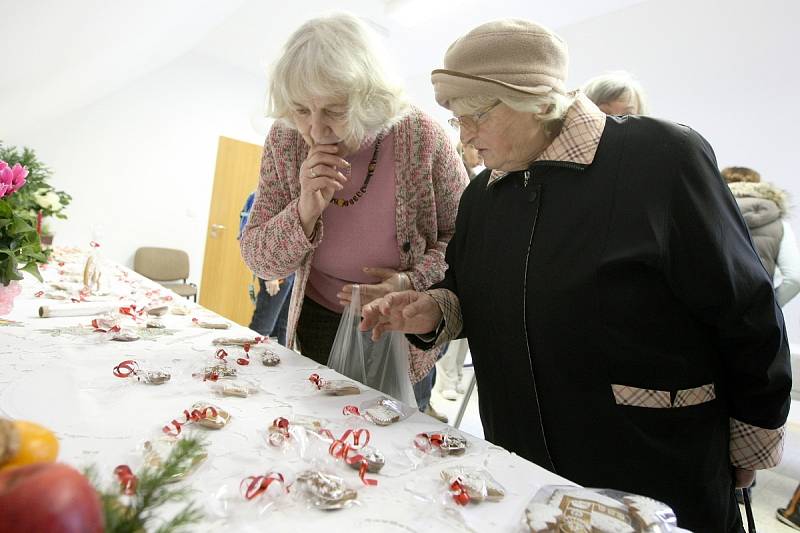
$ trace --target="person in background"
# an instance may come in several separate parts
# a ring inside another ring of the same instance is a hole
[[[759,172],[747,167],[727,167],[720,172],[730,187],[750,231],[752,239],[764,267],[773,280],[777,302],[782,308],[800,292],[800,251],[791,224],[787,219],[788,209],[788,197],[784,191],[762,180]],[[777,508],[776,515],[778,520],[800,531],[800,484],[788,504],[785,508]]]
[[[478,386],[480,413],[486,439],[582,486],[613,488],[658,499],[673,507],[680,527],[700,532],[742,532],[742,524],[733,488],[750,484],[756,469],[771,468],[780,461],[791,390],[788,341],[771,281],[759,260],[737,206],[719,173],[711,146],[690,127],[642,116],[607,116],[583,94],[566,92],[568,54],[564,41],[544,26],[525,20],[499,20],[482,25],[453,42],[432,78],[437,102],[451,111],[463,143],[476,146],[488,167],[468,185],[459,205],[455,235],[447,247],[445,279],[427,290],[394,292],[363,307],[361,328],[378,338],[386,331],[402,331],[421,349],[468,337]]]
[[[800,253],[792,226],[787,218],[788,212],[788,197],[784,191],[769,183],[763,182],[758,171],[745,167],[726,167],[721,172],[735,198],[751,234],[754,244],[764,266],[773,279],[778,304],[782,308],[800,292]]]
[[[483,163],[483,159],[476,148],[471,145],[463,145],[460,141],[457,146],[458,151],[461,156],[469,177],[470,181],[486,168]]]
[[[291,35],[270,76],[269,110],[275,121],[265,142],[257,199],[241,240],[241,252],[246,263],[257,276],[273,280],[297,271],[289,309],[287,343],[290,348],[298,346],[302,354],[322,364],[327,364],[344,307],[349,304],[354,284],[358,284],[363,305],[390,292],[411,288],[422,291],[445,276],[444,252],[455,228],[455,212],[468,178],[449,136],[436,121],[407,102],[404,91],[389,73],[387,62],[382,59],[372,31],[359,19],[351,15],[339,14],[310,19]],[[432,386],[432,369],[439,351],[409,348],[410,375],[419,407],[430,414],[429,399]]]
[[[436,363],[437,373],[437,377],[435,385],[439,388],[442,397],[447,400],[452,401],[458,400],[459,395],[465,394],[465,389],[462,382],[463,378],[463,367],[469,347],[467,339],[455,339],[447,343],[443,357]]]
[[[254,294],[254,288],[250,284],[250,296],[255,305],[254,312],[248,327],[266,337],[277,337],[278,342],[282,345],[286,346],[286,336],[289,305],[289,297],[294,280],[294,272],[285,278],[268,281],[257,277],[259,287],[258,294]],[[256,193],[252,192],[247,198],[240,215],[239,240],[248,221]]]
[[[623,71],[614,71],[592,78],[584,85],[583,90],[587,97],[599,107],[607,115],[648,115],[647,98],[641,85],[630,73]]]
[[[789,502],[785,508],[780,508],[776,510],[776,516],[779,521],[791,527],[796,530],[800,531],[800,484],[798,484]]]

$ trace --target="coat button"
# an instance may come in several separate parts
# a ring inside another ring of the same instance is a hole
[[[409,241],[405,241],[402,246],[402,251],[406,253],[407,253],[410,251],[411,247],[411,243]]]

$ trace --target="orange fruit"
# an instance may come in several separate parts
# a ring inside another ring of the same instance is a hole
[[[13,422],[15,427],[19,434],[20,440],[19,450],[12,459],[0,467],[0,471],[15,467],[36,463],[47,462],[54,462],[58,455],[59,447],[59,443],[53,432],[38,424],[31,422],[18,420]]]

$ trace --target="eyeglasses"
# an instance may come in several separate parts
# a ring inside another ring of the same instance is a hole
[[[496,102],[482,112],[454,117],[448,120],[448,122],[456,131],[460,131],[461,128],[467,128],[473,130],[477,128],[480,124],[480,121],[491,111],[501,103],[501,101]]]

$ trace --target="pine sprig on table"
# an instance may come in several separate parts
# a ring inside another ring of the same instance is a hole
[[[99,491],[105,517],[106,533],[141,533],[151,530],[150,524],[156,516],[158,509],[165,504],[172,502],[185,502],[192,491],[189,487],[171,484],[175,477],[185,473],[205,456],[205,443],[196,438],[184,437],[177,442],[167,458],[159,467],[144,467],[139,472],[135,495],[130,496],[130,505],[124,505],[120,500],[119,490]],[[157,529],[156,533],[173,533],[198,522],[203,518],[203,512],[191,501],[168,521]],[[89,476],[94,477],[90,471]]]

